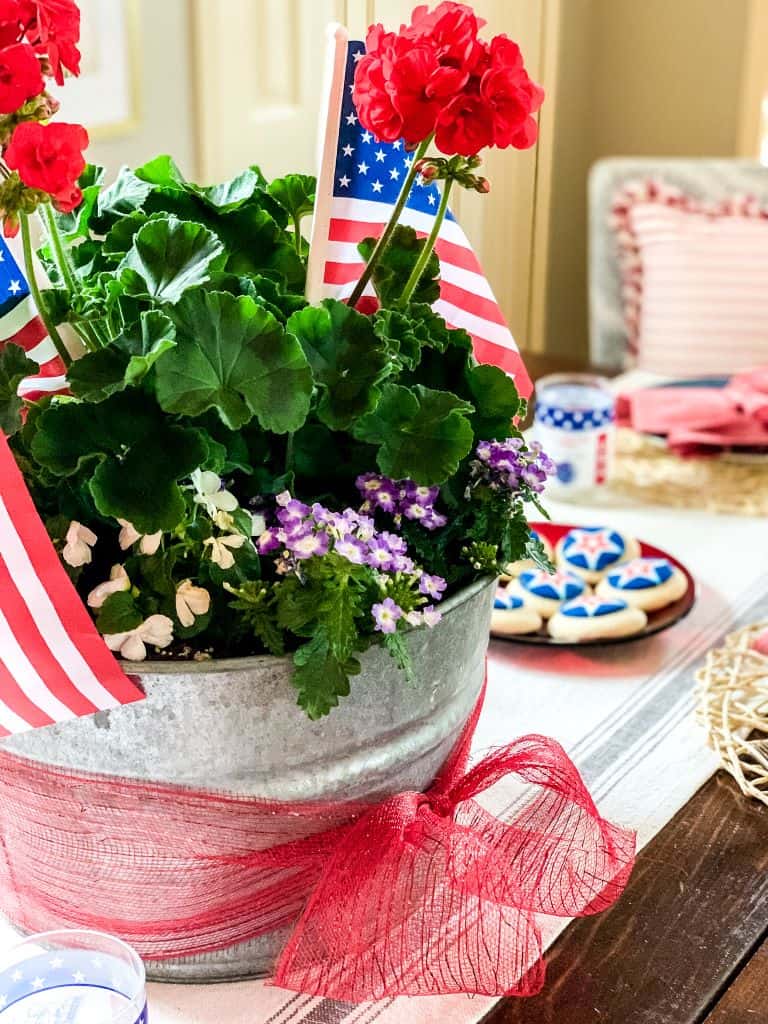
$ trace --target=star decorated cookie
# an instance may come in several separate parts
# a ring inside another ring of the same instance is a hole
[[[525,599],[503,587],[498,587],[495,597],[491,621],[491,633],[495,635],[510,636],[525,634],[534,632],[542,626],[543,620],[537,611],[527,605]]]
[[[560,569],[551,574],[539,569],[523,571],[518,578],[509,584],[508,590],[522,598],[528,606],[536,610],[542,617],[547,618],[555,613],[563,603],[583,594],[589,589],[583,579],[573,573]]]
[[[664,558],[636,558],[608,572],[597,588],[597,594],[608,599],[617,597],[622,599],[630,606],[641,609],[646,612],[658,610],[680,599],[687,592],[688,582],[685,576],[672,562]]]
[[[556,559],[560,567],[578,575],[589,583],[596,583],[610,570],[620,564],[636,557],[640,554],[640,547],[636,539],[626,537],[618,531],[608,527],[581,527],[570,530],[558,543],[556,549]]]
[[[501,581],[507,581],[520,575],[523,571],[537,569],[536,563],[530,558],[524,558],[513,563],[509,563],[501,577]],[[531,536],[540,541],[546,555],[550,560],[554,560],[554,551],[552,546],[548,540],[534,530],[531,530]]]
[[[632,635],[641,632],[647,623],[647,616],[643,610],[628,605],[626,601],[618,597],[606,597],[596,594],[586,594],[565,603],[555,615],[548,621],[548,631],[553,638],[575,642],[589,640],[618,638]]]

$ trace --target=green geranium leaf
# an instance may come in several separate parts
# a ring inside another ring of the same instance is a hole
[[[167,153],[156,157],[135,170],[135,176],[144,183],[157,186],[184,189],[188,184],[186,179],[172,158]]]
[[[414,228],[404,225],[398,225],[373,274],[372,281],[382,307],[391,307],[399,301],[411,273],[426,244],[426,239],[419,239]],[[440,294],[438,257],[433,250],[411,298],[413,302],[430,304],[438,299]],[[376,243],[375,238],[367,238],[358,244],[358,249],[367,263]]]
[[[227,182],[211,186],[189,186],[190,190],[212,208],[223,213],[237,209],[245,202],[251,198],[256,190],[261,187],[263,179],[257,171],[252,168],[248,169]]]
[[[29,359],[22,348],[14,344],[0,346],[0,430],[7,436],[11,436],[19,430],[22,424],[21,413],[23,402],[17,394],[18,386],[25,377],[36,374],[39,370],[38,364]]]
[[[315,381],[321,390],[317,413],[319,419],[333,430],[345,430],[355,419],[375,408],[380,392],[377,385],[389,373],[390,361],[387,341],[376,335],[371,320],[345,304],[328,298],[318,307],[306,307],[292,314],[285,329],[297,338],[311,366]]]
[[[201,225],[171,216],[150,221],[137,231],[131,248],[119,265],[118,270],[129,293],[135,295],[147,295],[162,302],[177,303],[188,288],[208,281],[211,271],[222,268],[225,261],[224,247],[218,237]]]
[[[302,218],[312,213],[314,208],[316,191],[316,180],[313,176],[298,174],[290,174],[284,177],[275,179],[268,185],[268,192],[288,214],[294,223],[298,224]]]
[[[99,220],[109,225],[119,217],[128,215],[140,208],[151,191],[151,185],[141,179],[127,167],[122,167],[115,181],[99,194],[97,204],[97,212]]]
[[[475,436],[481,439],[493,439],[509,437],[512,427],[512,420],[519,412],[519,396],[513,380],[498,367],[489,365],[475,365],[466,374],[468,389],[476,411],[472,418],[472,423]]]
[[[223,423],[231,429],[239,429],[255,415],[263,429],[281,433],[298,430],[306,418],[312,389],[312,374],[300,345],[275,319],[248,296],[236,297],[228,293],[197,290],[187,293],[172,312],[177,329],[177,347],[156,365],[157,396],[163,410],[198,417],[210,409],[216,409]]]
[[[142,211],[138,210],[117,220],[107,233],[102,243],[102,251],[104,255],[116,258],[121,258],[132,248],[136,234],[149,220],[156,220],[164,218],[165,214],[157,213],[148,215]]]
[[[121,335],[110,345],[92,353],[88,353],[72,364],[68,373],[68,379],[72,393],[77,397],[92,403],[102,402],[112,395],[140,382],[160,357],[175,347],[175,326],[166,315],[158,311],[149,311],[141,314],[137,329]]]
[[[125,374],[130,357],[113,345],[91,353],[87,353],[71,365],[68,372],[68,382],[73,395],[88,402],[99,403],[125,388]]]
[[[353,428],[354,437],[379,446],[377,461],[381,471],[396,479],[410,477],[420,484],[429,485],[442,483],[456,471],[460,462],[471,450],[474,435],[467,414],[474,412],[474,407],[451,393],[436,391],[418,385],[412,388],[386,383],[376,409],[358,421]]]
[[[121,591],[108,596],[99,610],[97,617],[97,628],[102,635],[116,634],[130,631],[138,627],[142,622],[144,617],[136,606],[134,598],[129,591]]]
[[[239,294],[249,295],[268,310],[279,320],[283,323],[296,311],[305,307],[307,303],[303,295],[285,291],[272,279],[260,274],[237,278]]]
[[[135,444],[119,459],[106,459],[98,465],[90,483],[90,491],[100,514],[129,520],[139,532],[146,533],[174,529],[184,517],[187,503],[177,482],[188,475],[206,460],[208,448],[200,431],[171,426],[164,420],[162,425],[151,439]]]
[[[176,328],[168,316],[158,310],[151,310],[141,314],[139,324],[139,335],[129,334],[117,340],[116,344],[131,355],[125,371],[125,383],[130,386],[139,383],[162,356],[176,347]]]
[[[420,324],[409,316],[391,309],[380,309],[373,318],[374,330],[377,336],[385,340],[392,349],[396,351],[403,366],[413,370],[418,363],[424,341]]]

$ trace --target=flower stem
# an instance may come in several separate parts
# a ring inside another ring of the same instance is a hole
[[[36,276],[33,257],[31,235],[28,214],[21,212],[20,217],[20,222],[25,268],[31,294],[39,314],[54,345],[66,368],[71,365],[72,359],[55,325],[50,318],[46,310]]]
[[[387,247],[407,201],[414,181],[418,172],[417,167],[418,163],[424,156],[433,136],[431,135],[422,142],[414,154],[408,173],[404,181],[388,222],[382,234],[378,240],[364,269],[347,303],[354,308],[362,296],[364,290],[367,285],[376,266]]]
[[[42,208],[42,216],[57,268],[63,283],[70,297],[78,292],[78,285],[73,272],[50,204],[46,203]],[[97,332],[88,323],[81,321],[78,325],[73,325],[90,351],[95,351],[102,347],[102,343]]]
[[[445,183],[440,203],[431,231],[407,281],[397,305],[403,307],[407,305],[425,270],[431,256],[447,211],[449,194],[453,183],[452,179],[448,178]]]

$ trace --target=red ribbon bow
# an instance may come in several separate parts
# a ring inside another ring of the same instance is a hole
[[[575,916],[604,910],[620,895],[633,864],[634,836],[601,819],[574,765],[556,741],[530,735],[494,752],[467,771],[469,749],[482,703],[482,696],[455,749],[428,792],[396,794],[377,806],[338,802],[305,804],[271,802],[66,770],[29,761],[0,750],[0,910],[27,932],[80,925],[118,934],[151,960],[183,957],[221,949],[296,924],[277,966],[275,983],[300,992],[348,1001],[364,1001],[388,996],[469,992],[498,996],[534,994],[543,985],[542,939],[535,915]],[[474,798],[511,774],[540,790],[532,797],[523,790],[510,821],[499,820]]]

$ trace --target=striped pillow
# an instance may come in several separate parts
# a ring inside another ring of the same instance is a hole
[[[617,232],[622,279],[622,295],[628,339],[628,363],[651,372],[682,378],[725,374],[768,362],[768,209],[761,208],[754,199],[736,198],[710,206],[658,181],[627,184],[616,197],[612,211],[612,223]]]

